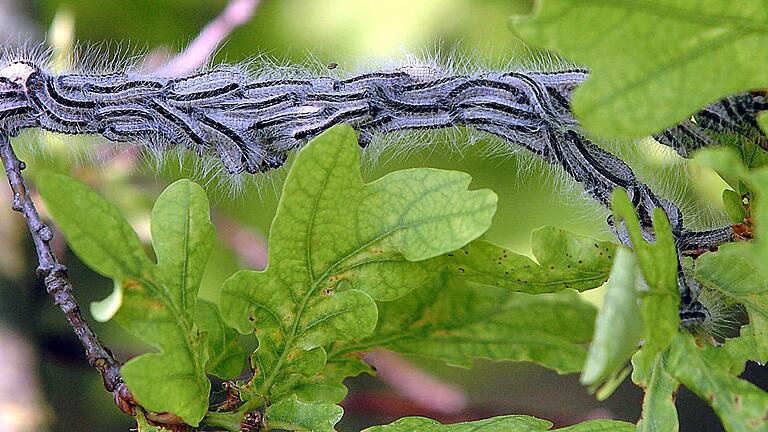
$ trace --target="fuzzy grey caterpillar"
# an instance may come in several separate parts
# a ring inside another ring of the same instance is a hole
[[[251,76],[241,68],[224,66],[183,77],[162,77],[124,72],[105,74],[52,73],[33,61],[13,61],[0,69],[0,128],[12,136],[29,127],[67,134],[97,134],[116,142],[140,142],[156,154],[183,148],[203,157],[217,157],[230,174],[261,173],[284,165],[287,154],[336,124],[346,123],[357,129],[360,145],[364,147],[377,137],[400,131],[444,129],[463,126],[491,134],[506,142],[509,148],[522,147],[551,165],[559,166],[601,205],[609,206],[611,192],[618,187],[626,189],[637,211],[646,239],[653,240],[651,217],[654,208],[661,207],[669,217],[679,251],[708,248],[732,240],[731,226],[705,231],[690,231],[683,226],[683,218],[678,206],[654,194],[649,187],[638,180],[629,165],[585,138],[570,110],[571,92],[589,76],[586,70],[576,68],[552,72],[530,71],[497,71],[457,75],[424,65],[398,67],[342,77],[316,75],[291,77]],[[766,107],[766,99],[759,95],[738,95],[708,107],[697,116],[698,122],[685,122],[658,135],[658,140],[685,155],[696,147],[713,144],[707,133],[725,130],[755,133],[755,113]],[[681,317],[699,320],[704,313],[697,299],[699,289],[696,283],[678,272],[683,305]],[[623,227],[613,227],[622,242],[630,243]]]

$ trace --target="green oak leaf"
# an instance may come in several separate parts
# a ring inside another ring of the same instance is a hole
[[[636,350],[643,333],[643,325],[638,301],[636,261],[632,252],[624,247],[619,247],[602,304],[597,316],[594,335],[580,379],[582,384],[595,388],[613,376],[620,375],[630,357]]]
[[[244,365],[245,353],[239,341],[239,332],[225,325],[219,313],[218,307],[214,304],[204,300],[198,300],[195,315],[195,320],[201,332],[205,334],[207,339],[209,360],[206,365],[206,371],[223,379],[234,379],[241,373]]]
[[[374,300],[391,300],[401,297],[435,276],[431,267],[424,271],[416,261],[430,259],[463,246],[487,230],[496,207],[497,196],[489,190],[467,191],[471,178],[464,173],[431,169],[416,169],[394,172],[368,184],[362,181],[359,164],[359,150],[354,132],[349,126],[337,126],[320,135],[299,153],[286,180],[269,238],[269,265],[264,272],[241,271],[226,281],[220,299],[222,316],[243,334],[255,332],[260,344],[250,361],[255,370],[254,378],[241,389],[246,398],[279,398],[296,391],[313,392],[311,385],[328,385],[337,389],[331,399],[340,396],[339,383],[316,379],[327,359],[323,347],[334,341],[365,337],[374,330],[377,320],[377,308]]]
[[[268,407],[265,412],[265,420],[266,424],[269,429],[279,429],[303,432],[335,432],[334,426],[341,418],[343,414],[343,409],[336,405],[328,403],[305,403],[299,400],[295,395],[288,398],[277,401]]]
[[[741,351],[749,346],[743,343],[739,348],[725,349],[699,343],[690,335],[678,334],[670,350],[668,368],[671,375],[702,399],[708,402],[721,420],[727,431],[764,431],[768,414],[768,393],[751,383],[735,376],[743,367],[743,361],[746,354]]]
[[[325,366],[318,374],[308,379],[303,380],[293,388],[293,392],[302,400],[309,400],[317,402],[340,403],[346,396],[348,391],[346,386],[342,383],[346,378],[357,376],[364,373],[371,375],[375,373],[370,366],[361,359],[359,353],[353,353],[342,356],[330,357]]]
[[[501,247],[482,241],[476,241],[453,253],[450,253],[444,258],[451,272],[469,281],[502,287],[532,294],[554,292],[569,288],[582,291],[599,287],[606,281],[610,272],[616,245],[610,242],[597,241],[585,236],[578,235],[552,227],[542,227],[533,231],[531,237],[531,248],[536,261],[524,255],[512,253]]]
[[[762,363],[768,361],[768,281],[755,258],[758,254],[755,245],[748,243],[728,243],[720,246],[716,252],[708,252],[696,259],[695,272],[696,278],[707,287],[718,291],[745,306],[749,315],[756,343],[752,358]]]
[[[155,265],[147,256],[137,234],[122,216],[119,210],[85,185],[73,178],[42,171],[36,178],[36,185],[46,205],[46,209],[51,214],[67,240],[68,245],[87,266],[101,275],[115,279],[126,279],[133,275],[138,275]]]
[[[459,279],[453,278],[419,289],[396,301],[379,303],[379,322],[375,332],[367,337],[335,344],[328,358],[382,347],[401,353],[416,354],[440,359],[452,365],[468,367],[474,359],[531,361],[564,373],[580,371],[587,353],[584,346],[592,337],[595,309],[592,305],[581,300],[572,289],[553,294],[532,295],[517,293],[498,287],[468,284]]]
[[[649,368],[641,359],[640,352],[633,357],[632,381],[645,390],[642,408],[642,415],[637,425],[637,432],[677,432],[679,428],[678,415],[675,403],[675,399],[679,385],[678,381],[671,376],[667,364],[668,353],[657,353]]]
[[[573,111],[587,130],[607,136],[642,137],[676,124],[706,105],[732,93],[762,88],[768,85],[768,57],[760,55],[768,44],[768,17],[763,0],[744,0],[739,2],[736,8],[731,0],[649,0],[641,2],[630,0],[539,0],[533,17],[512,20],[512,27],[523,39],[532,44],[554,50],[571,60],[587,66],[591,76],[573,95]]]
[[[115,280],[115,286],[121,289],[121,301],[116,309],[115,320],[125,329],[160,351],[141,355],[126,362],[121,369],[122,376],[132,393],[145,409],[160,412],[173,412],[190,425],[197,425],[207,411],[210,386],[206,373],[210,350],[202,328],[195,323],[198,288],[213,241],[214,231],[210,221],[207,197],[201,187],[187,180],[176,181],[163,192],[153,208],[151,219],[152,242],[157,260],[156,264],[147,257],[136,235],[114,206],[83,184],[69,177],[52,174],[41,174],[37,183],[48,209],[62,230],[69,244],[82,260],[96,271]]]
[[[718,291],[746,307],[751,323],[749,328],[756,343],[751,359],[761,362],[768,362],[768,272],[768,169],[763,168],[748,169],[739,154],[733,148],[719,148],[717,149],[705,149],[697,153],[694,159],[697,163],[714,169],[732,184],[747,184],[750,201],[755,241],[748,243],[733,243],[720,246],[717,251],[705,253],[696,260],[694,270],[695,277],[707,287]]]
[[[680,300],[677,276],[677,267],[678,263],[675,242],[668,220],[662,208],[655,208],[652,218],[655,238],[655,243],[648,243],[643,237],[636,211],[625,190],[616,188],[612,195],[612,206],[614,213],[614,223],[625,228],[628,233],[645,280],[649,289],[641,294],[641,313],[644,326],[644,345],[641,356],[637,360],[646,369],[650,369],[650,364],[658,353],[665,351],[678,331],[679,323],[679,306]]]
[[[591,420],[567,427],[551,430],[552,422],[522,415],[512,415],[489,418],[475,421],[451,424],[442,424],[432,419],[421,417],[405,417],[387,425],[366,428],[363,432],[494,432],[547,432],[629,432],[634,431],[634,425],[625,422],[609,420]]]

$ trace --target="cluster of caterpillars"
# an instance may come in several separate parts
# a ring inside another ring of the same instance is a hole
[[[253,77],[237,67],[221,67],[186,77],[167,78],[129,73],[95,74],[52,74],[33,62],[17,61],[0,70],[0,129],[11,136],[28,127],[68,134],[98,134],[114,142],[140,142],[156,153],[181,148],[220,159],[229,174],[263,172],[283,165],[287,154],[334,125],[345,122],[358,130],[360,146],[366,146],[376,137],[399,131],[468,127],[494,135],[512,146],[518,146],[561,168],[600,204],[608,206],[611,193],[617,187],[625,188],[635,206],[646,238],[653,240],[651,215],[655,207],[663,208],[670,220],[679,251],[712,247],[732,239],[731,226],[707,231],[691,231],[683,227],[682,214],[676,205],[655,195],[646,185],[639,181],[626,163],[584,138],[568,106],[573,89],[588,77],[587,70],[575,69],[552,72],[512,71],[452,74],[427,66],[405,66],[344,77],[318,76],[285,78]],[[657,140],[676,149],[683,156],[702,146],[714,144],[711,132],[733,132],[754,136],[760,135],[754,116],[768,106],[764,95],[744,94],[727,98],[702,110],[696,117],[656,136]],[[680,316],[693,320],[703,319],[706,312],[697,301],[699,288],[680,271],[679,280],[683,305]],[[630,242],[622,228],[614,227],[621,242]]]

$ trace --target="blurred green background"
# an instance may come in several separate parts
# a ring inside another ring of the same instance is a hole
[[[337,63],[341,69],[354,70],[377,59],[402,59],[405,53],[455,53],[459,59],[501,68],[530,54],[508,29],[508,16],[529,11],[533,0],[262,0],[253,19],[232,33],[213,61],[242,62],[266,55],[284,63]],[[75,337],[34,276],[35,261],[19,215],[10,213],[9,204],[0,209],[1,264],[4,281],[0,287],[0,325],[21,336],[20,343],[30,349],[28,384],[39,392],[33,417],[40,421],[33,430],[70,431],[128,431],[133,421],[118,411],[102,387],[97,373],[89,368]],[[340,430],[351,431],[406,415],[428,415],[451,421],[505,414],[531,414],[564,425],[603,415],[636,422],[640,412],[642,392],[628,381],[606,402],[599,403],[578,384],[577,376],[561,376],[530,364],[477,361],[471,370],[451,368],[426,359],[409,359],[429,373],[460,387],[469,397],[469,407],[459,412],[438,414],[408,401],[376,378],[364,377],[349,380],[350,392]],[[605,223],[606,211],[590,201],[557,170],[545,169],[525,154],[490,154],[483,141],[456,153],[453,145],[437,142],[404,155],[389,152],[365,170],[369,181],[398,168],[424,166],[463,170],[473,175],[473,188],[491,188],[500,195],[499,209],[487,238],[519,252],[529,253],[530,230],[547,224],[605,239],[612,238]],[[101,45],[106,53],[96,60],[140,53],[172,55],[185,47],[228,3],[223,0],[34,0],[13,2],[2,0],[0,7],[13,7],[17,14],[5,16],[19,25],[27,19],[26,36],[38,41],[52,27],[48,40],[66,53],[72,42]],[[173,179],[194,174],[191,164],[180,169],[174,160],[159,170],[131,156],[109,153],[99,141],[33,133],[20,136],[14,143],[31,167],[31,175],[42,167],[71,173],[85,180],[122,208],[139,233],[146,238],[149,210],[158,193]],[[202,295],[215,301],[221,282],[239,268],[257,266],[262,242],[274,212],[283,171],[234,193],[214,180],[207,184],[220,239],[208,267]],[[649,141],[640,143],[608,143],[612,150],[630,159],[642,177],[684,203],[692,224],[707,225],[719,218],[719,193],[723,186],[712,173],[695,171],[670,152]],[[77,296],[87,316],[87,304],[111,293],[111,283],[88,270],[60,244]],[[683,390],[678,397],[682,430],[715,431],[722,429],[708,407]],[[95,330],[120,358],[124,359],[146,348],[112,323],[95,323]],[[0,350],[20,349],[1,338]],[[589,299],[600,302],[599,289]],[[10,397],[0,395],[0,406]]]

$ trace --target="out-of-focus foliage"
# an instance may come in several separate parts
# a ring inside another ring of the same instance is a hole
[[[587,360],[584,364],[581,376],[582,384],[590,386],[600,385],[610,377],[621,373],[628,359],[636,349],[642,335],[643,327],[642,320],[622,318],[641,316],[638,301],[639,294],[636,288],[638,277],[636,273],[636,267],[635,258],[631,251],[620,246],[607,287],[602,307],[598,313],[594,337],[591,343]]]
[[[732,93],[763,88],[768,82],[768,60],[759,54],[768,43],[768,12],[762,0],[741,0],[736,8],[731,0],[651,0],[640,4],[632,0],[605,1],[597,0],[538,0],[534,18],[512,21],[514,30],[530,43],[552,49],[572,60],[589,66],[591,77],[573,96],[573,110],[585,128],[600,135],[638,138],[652,134],[681,121],[704,106]]]

